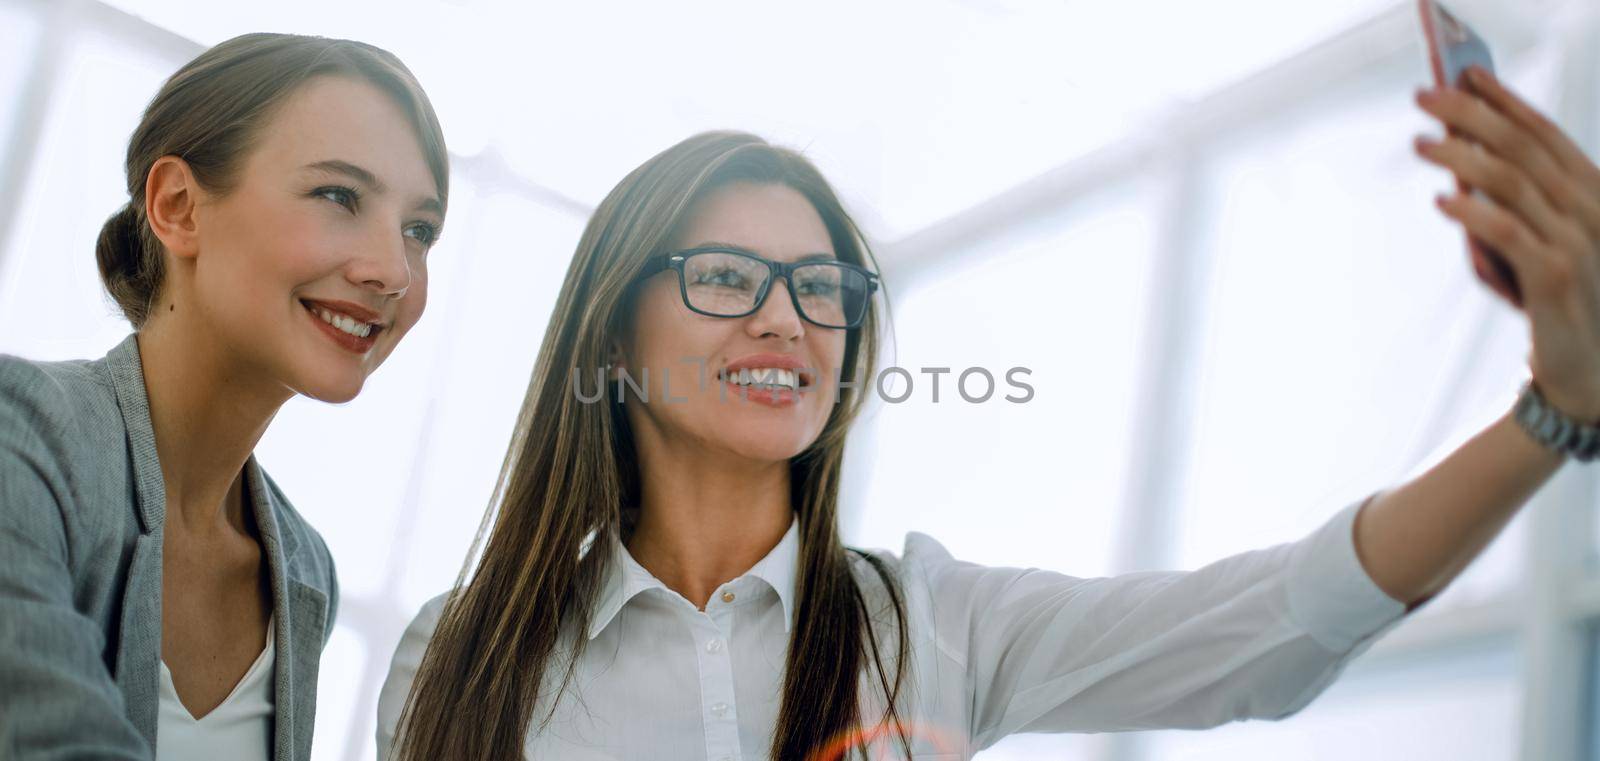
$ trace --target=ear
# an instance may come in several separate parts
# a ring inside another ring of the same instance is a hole
[[[622,371],[626,369],[625,354],[621,345],[619,342],[613,341],[610,345],[610,349],[608,355],[608,362],[611,368],[610,374],[613,380],[619,378]]]
[[[191,259],[198,254],[198,229],[196,210],[203,193],[187,163],[180,157],[169,155],[157,159],[147,176],[145,190],[145,210],[151,229],[167,250],[180,259]]]

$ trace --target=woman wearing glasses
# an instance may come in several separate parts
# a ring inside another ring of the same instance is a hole
[[[544,340],[504,470],[481,558],[457,588],[425,605],[399,643],[379,703],[379,756],[390,759],[832,759],[866,746],[898,757],[962,759],[1012,733],[1210,727],[1241,718],[1282,718],[1303,709],[1359,654],[1457,576],[1561,462],[1572,441],[1543,442],[1508,415],[1419,479],[1344,507],[1326,524],[1297,541],[1224,558],[1193,572],[1144,572],[1100,579],[962,563],[927,535],[909,533],[902,554],[844,547],[836,526],[845,436],[871,383],[833,384],[874,377],[879,326],[871,255],[831,189],[806,159],[745,134],[708,132],[666,150],[627,176],[599,206],[580,241]],[[1538,338],[1534,371],[1554,410],[1600,420],[1600,339],[1597,335],[1600,173],[1508,93],[1493,88],[1494,122],[1454,91],[1451,123],[1468,135],[1513,136],[1538,161],[1545,143],[1566,163],[1539,167],[1568,205],[1526,224],[1489,199],[1455,199],[1445,206],[1472,231],[1501,243],[1519,266]],[[1504,193],[1474,156],[1450,139],[1451,166],[1499,199]],[[1566,243],[1533,248],[1535,226],[1554,219]],[[604,367],[621,392],[600,394],[590,379]],[[1561,259],[1583,263],[1563,285],[1550,268]],[[1529,227],[1501,233],[1509,218]]]
[[[155,95],[131,139],[125,168],[130,201],[105,223],[96,252],[104,284],[135,330],[105,358],[44,363],[0,356],[0,759],[302,760],[310,758],[320,655],[338,614],[339,588],[329,550],[257,462],[252,450],[281,406],[296,394],[338,403],[352,399],[424,312],[428,251],[444,221],[449,164],[438,119],[413,74],[391,53],[363,43],[297,35],[249,34],[217,44],[176,72]],[[341,477],[360,478],[359,437],[350,441],[355,462],[329,465]]]

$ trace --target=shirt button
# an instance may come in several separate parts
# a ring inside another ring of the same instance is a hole
[[[723,643],[721,639],[711,639],[706,643],[705,648],[708,653],[717,653],[722,649]]]
[[[736,595],[731,591],[724,591],[721,597],[722,601],[726,603],[730,603],[734,601]]]
[[[712,704],[709,708],[713,715],[720,717],[726,713],[728,708],[727,704],[723,702],[718,702]]]

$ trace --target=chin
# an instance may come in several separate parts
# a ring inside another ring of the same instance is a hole
[[[749,459],[766,462],[787,461],[804,451],[810,444],[810,440],[803,440],[798,436],[777,436],[769,435],[763,436],[758,433],[728,443],[730,449]]]
[[[301,395],[320,401],[333,404],[343,404],[351,401],[357,396],[364,386],[364,378],[352,380],[341,380],[325,379],[300,385],[296,390]]]

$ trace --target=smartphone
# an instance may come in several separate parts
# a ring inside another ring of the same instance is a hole
[[[1433,78],[1438,86],[1471,90],[1471,86],[1461,78],[1467,68],[1476,65],[1490,72],[1494,71],[1492,57],[1486,43],[1467,25],[1434,0],[1418,0],[1422,28]],[[1520,289],[1515,273],[1501,253],[1483,241],[1468,235],[1467,244],[1474,271],[1488,286],[1520,308],[1522,304]],[[1482,192],[1457,179],[1458,187],[1462,193],[1469,192],[1482,196]],[[1450,134],[1459,135],[1458,131],[1451,127]]]

